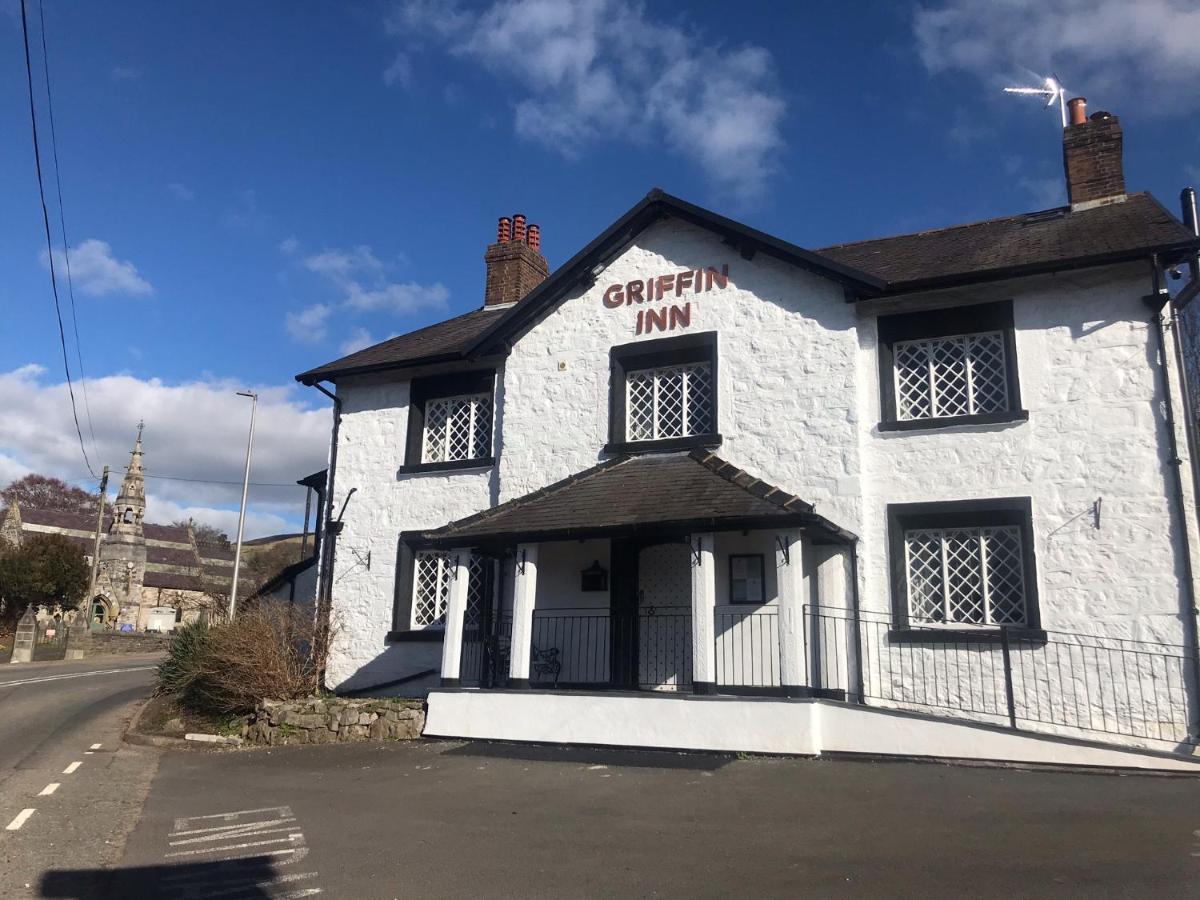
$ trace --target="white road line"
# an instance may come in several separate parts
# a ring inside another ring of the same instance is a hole
[[[75,761],[70,764],[63,770],[62,774],[67,775],[72,774],[82,765],[82,761]]]
[[[169,841],[169,846],[177,846],[219,841],[286,832],[293,833],[293,828],[287,827],[257,829],[249,828],[232,833],[214,834],[188,838],[176,841]]]
[[[37,796],[48,796],[54,794],[56,790],[60,787],[60,783],[49,783]]]
[[[9,831],[15,831],[20,829],[36,810],[33,808],[25,808],[5,827]]]
[[[241,830],[250,827],[270,827],[296,821],[295,817],[285,817],[246,823],[225,825],[179,831],[169,834],[168,838],[175,838],[198,834],[216,832],[228,832]]]
[[[178,832],[187,827],[189,823],[214,819],[223,819],[230,821],[240,816],[267,812],[274,813],[278,816],[291,816],[292,813],[289,806],[279,807],[259,808],[232,812],[199,816],[176,818],[174,828]]]
[[[102,745],[101,743],[93,743],[89,749],[93,751],[101,749]]]
[[[164,859],[205,854],[214,854],[279,843],[285,843],[299,841],[303,841],[303,835],[299,833],[294,833],[285,837],[256,842],[248,842],[234,845],[173,852],[164,855]]]
[[[51,675],[42,677],[8,681],[0,681],[0,688],[42,683],[68,679],[116,674],[156,669],[156,666],[141,666],[127,668],[98,670],[86,672]]]

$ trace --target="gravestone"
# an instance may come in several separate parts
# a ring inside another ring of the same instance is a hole
[[[91,630],[86,615],[77,615],[75,622],[69,627],[64,658],[68,660],[78,660],[87,656],[91,645]]]
[[[32,604],[19,621],[16,630],[10,663],[32,662],[34,647],[36,640],[37,624]]]

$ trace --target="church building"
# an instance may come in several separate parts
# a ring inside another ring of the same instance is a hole
[[[231,548],[198,542],[192,528],[143,522],[146,508],[141,425],[112,513],[106,515],[101,526],[100,552],[95,590],[87,608],[93,627],[121,630],[170,630],[178,623],[190,622],[223,610],[231,583],[234,552]],[[66,535],[81,548],[91,565],[96,531],[96,513],[24,508],[15,503],[5,511],[0,526],[0,539],[16,543],[37,532]]]
[[[335,398],[318,600],[337,624],[325,679],[335,690],[428,691],[428,735],[510,740],[783,753],[866,752],[1122,765],[1100,745],[1178,766],[1200,737],[1196,494],[1178,315],[1200,290],[1196,273],[1175,296],[1167,289],[1175,269],[1195,260],[1200,239],[1150,195],[1125,190],[1120,121],[1106,111],[1087,116],[1080,97],[1062,134],[1068,206],[912,234],[810,250],[654,189],[552,273],[541,251],[542,231],[520,215],[500,218],[496,241],[486,248],[483,307],[359,351],[296,376]]]

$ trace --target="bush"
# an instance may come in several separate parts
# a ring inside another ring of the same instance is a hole
[[[194,682],[209,666],[208,656],[211,652],[211,632],[207,624],[196,622],[176,629],[169,643],[167,658],[159,665],[157,673],[158,680],[157,693],[176,696],[184,703]]]
[[[200,712],[215,714],[251,713],[262,699],[296,699],[314,694],[319,689],[327,635],[315,641],[311,613],[291,609],[285,605],[265,603],[243,609],[232,623],[209,626],[189,625],[179,630],[171,641],[168,658],[160,667],[158,691],[176,696],[181,704]]]

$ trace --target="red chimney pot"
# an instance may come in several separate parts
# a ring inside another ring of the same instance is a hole
[[[500,217],[498,224],[497,242],[502,243],[508,243],[511,239],[512,220],[507,217]]]
[[[529,224],[527,234],[527,242],[530,248],[536,251],[540,251],[540,226],[536,224]]]
[[[1086,98],[1080,97],[1076,97],[1068,101],[1069,119],[1069,125],[1074,126],[1083,124],[1087,121],[1086,110]]]
[[[512,239],[517,242],[525,242],[526,238],[526,215],[517,213],[513,217],[513,232]]]

